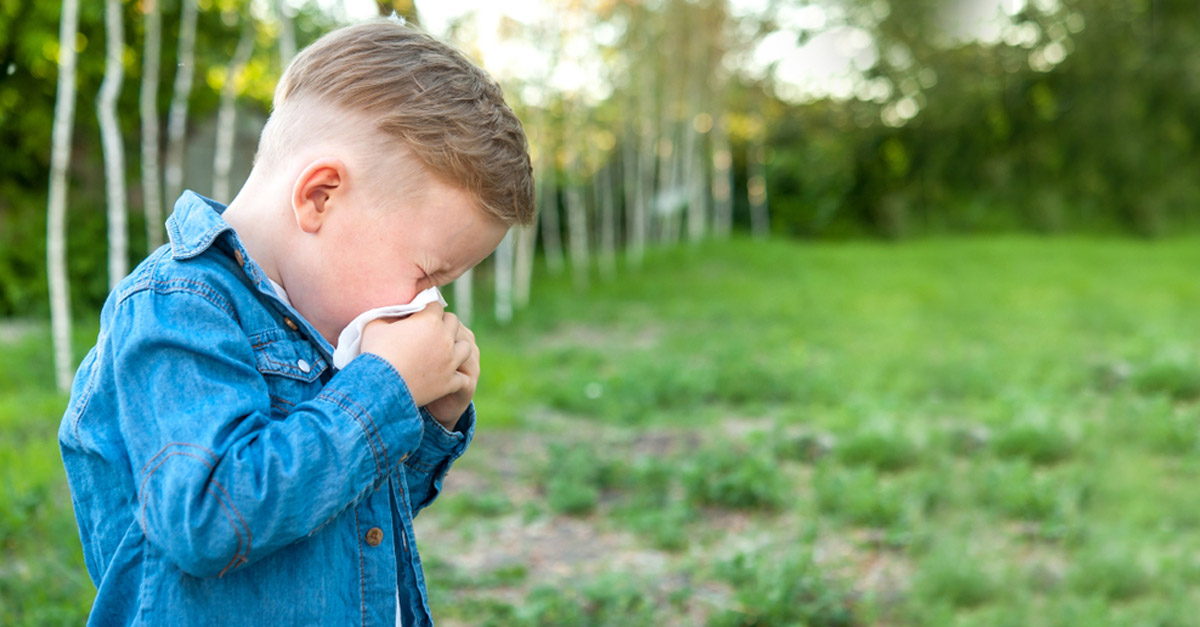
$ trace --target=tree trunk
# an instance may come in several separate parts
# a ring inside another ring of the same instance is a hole
[[[517,237],[514,279],[514,304],[516,309],[523,309],[530,304],[533,265],[537,232],[535,225],[515,227]]]
[[[58,61],[58,81],[52,137],[51,174],[48,197],[47,262],[56,381],[58,391],[66,393],[71,387],[73,361],[71,351],[70,301],[66,270],[65,227],[65,209],[67,190],[67,178],[72,142],[75,96],[76,52],[75,45],[78,28],[79,0],[63,0],[60,22]]]
[[[573,281],[577,289],[583,289],[587,287],[590,266],[588,241],[589,237],[587,210],[582,191],[578,184],[570,184],[566,190],[566,205],[568,221],[569,240],[569,253],[572,271]]]
[[[230,202],[230,173],[232,168],[236,129],[238,83],[254,49],[255,33],[253,18],[247,14],[234,55],[228,67],[225,83],[222,87],[217,123],[216,142],[214,157],[214,175],[212,195],[215,200],[225,203]]]
[[[127,218],[124,150],[116,104],[124,78],[123,65],[123,51],[124,43],[122,10],[120,0],[105,0],[106,52],[105,74],[96,103],[102,142],[107,194],[108,249],[108,268],[109,288],[111,291],[128,272]]]
[[[503,324],[510,322],[513,316],[514,264],[515,250],[514,243],[515,233],[511,228],[493,254],[494,266],[495,293],[494,314],[497,321]]]
[[[472,294],[473,270],[469,269],[453,282],[453,307],[456,314],[465,325],[470,325],[472,318],[473,301]]]
[[[182,0],[182,12],[178,45],[177,66],[168,122],[168,142],[165,169],[165,186],[168,203],[174,203],[183,190],[183,175],[185,143],[189,98],[193,80],[194,64],[194,51],[197,17],[197,0]]]
[[[732,153],[724,118],[714,125],[714,131],[712,153],[713,170],[712,193],[714,204],[713,230],[716,237],[726,239],[730,236],[732,227],[733,199],[733,186]]]
[[[544,254],[548,270],[555,275],[563,273],[564,259],[561,231],[558,193],[556,181],[555,162],[553,156],[555,148],[553,142],[548,141],[544,148],[549,154],[543,165],[541,180],[541,204],[540,219]]]
[[[686,219],[689,243],[697,243],[703,238],[707,225],[707,194],[706,175],[703,158],[703,137],[690,123],[685,125],[684,132],[686,136],[684,162],[685,179],[684,184],[687,196],[687,214]]]
[[[611,279],[616,277],[616,213],[615,208],[612,170],[615,165],[610,161],[600,169],[595,181],[596,185],[596,201],[600,214],[600,244],[599,267],[601,275],[604,279]]]
[[[636,129],[634,123],[626,123],[626,136],[622,143],[622,169],[624,196],[626,237],[625,250],[627,261],[632,265],[639,265],[644,252],[644,200],[639,165]]]
[[[286,0],[275,0],[275,5],[276,13],[280,21],[280,25],[279,48],[281,60],[281,69],[286,70],[291,60],[296,55],[296,44],[293,21],[291,11],[287,4]]]
[[[140,98],[143,208],[145,214],[148,247],[152,252],[164,242],[162,182],[159,160],[160,143],[157,100],[159,81],[159,69],[161,53],[161,7],[158,0],[143,0],[145,35],[143,53],[143,69]]]
[[[765,165],[765,149],[761,146],[751,146],[748,150],[747,160],[749,172],[747,190],[751,216],[751,228],[754,238],[764,239],[768,236],[770,227],[769,220]]]

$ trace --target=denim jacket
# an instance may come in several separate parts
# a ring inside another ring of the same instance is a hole
[[[331,345],[275,293],[261,267],[251,260],[231,227],[219,216],[224,206],[186,191],[167,224],[170,242],[151,255],[114,289],[103,308],[98,341],[80,366],[58,435],[88,570],[98,589],[89,625],[396,625],[398,613],[406,627],[432,625],[411,519],[437,496],[449,465],[462,454],[473,434],[475,407],[469,407],[452,433],[415,405],[399,373],[380,357],[363,353],[338,372],[331,365]]]

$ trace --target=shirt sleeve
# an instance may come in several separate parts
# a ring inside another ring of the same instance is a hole
[[[284,419],[272,419],[267,383],[256,367],[253,349],[230,311],[213,297],[191,292],[156,293],[145,290],[125,300],[111,330],[119,425],[136,483],[138,518],[147,538],[184,571],[195,576],[217,576],[251,563],[317,530],[382,483],[418,446],[427,427],[399,374],[383,359],[368,354],[337,373],[314,399],[295,405]]]
[[[454,431],[448,430],[422,406],[420,412],[424,425],[424,435],[419,447],[405,462],[406,479],[413,516],[432,503],[441,492],[443,481],[453,462],[463,454],[473,437],[475,422],[475,408],[472,402],[456,424]]]

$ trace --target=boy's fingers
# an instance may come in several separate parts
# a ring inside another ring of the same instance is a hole
[[[460,372],[456,372],[453,378],[453,383],[454,393],[457,393],[465,389],[468,389],[471,384],[471,378]]]
[[[472,345],[464,341],[459,341],[454,343],[454,349],[453,362],[456,370],[461,370],[473,354]]]

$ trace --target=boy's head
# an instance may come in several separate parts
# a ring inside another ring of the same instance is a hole
[[[489,255],[512,224],[530,224],[534,218],[532,173],[523,129],[494,82],[460,53],[427,35],[390,20],[377,20],[332,31],[297,55],[276,87],[274,109],[265,127],[251,178],[225,214],[269,276],[282,284],[295,308],[332,342],[354,317],[371,308],[408,302],[422,289],[451,281]]]
[[[506,104],[498,84],[460,52],[430,36],[393,20],[379,19],[339,29],[323,36],[296,56],[279,81],[274,94],[274,109],[263,132],[257,162],[278,160],[321,135],[353,136],[370,156],[373,169],[384,181],[395,182],[411,173],[388,171],[406,151],[432,176],[472,194],[482,210],[508,225],[532,223],[534,212],[532,173],[525,136],[519,120]]]

